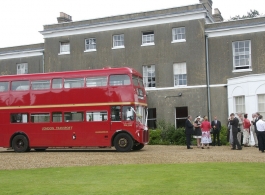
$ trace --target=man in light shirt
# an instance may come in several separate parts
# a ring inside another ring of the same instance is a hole
[[[260,114],[259,119],[256,124],[257,129],[258,133],[259,137],[258,135],[259,140],[258,140],[260,148],[260,150],[263,154],[264,153],[265,141],[265,122],[262,120],[263,118],[262,114],[261,116]]]

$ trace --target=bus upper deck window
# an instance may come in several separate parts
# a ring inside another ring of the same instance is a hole
[[[79,88],[84,87],[84,78],[68,78],[70,79],[65,79],[64,82],[64,88]]]
[[[52,82],[52,89],[61,89],[62,87],[62,79],[53,79]]]
[[[38,90],[49,89],[50,87],[50,80],[35,80],[37,81],[32,81],[31,84],[31,89],[34,90]]]
[[[13,81],[11,85],[12,92],[13,91],[18,91],[29,90],[30,84],[30,82],[28,81]]]
[[[86,86],[89,87],[103,86],[107,86],[107,78],[106,76],[102,76],[100,77],[87,77],[86,80]]]
[[[8,91],[9,87],[9,82],[0,82],[0,92],[3,92]]]
[[[138,82],[138,77],[134,76],[133,77],[132,79],[134,86],[138,86],[139,85]]]
[[[111,75],[110,78],[110,85],[113,86],[125,85],[129,85],[131,84],[130,77],[127,75]]]

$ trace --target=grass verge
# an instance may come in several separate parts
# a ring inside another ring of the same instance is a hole
[[[73,194],[117,195],[121,194],[132,195],[152,195],[161,194],[165,195],[188,194],[253,194],[264,194],[265,189],[264,180],[264,175],[265,171],[263,163],[199,163],[195,164],[178,164],[126,165],[104,166],[76,167],[54,168],[49,168],[22,170],[0,170],[0,194],[34,194],[42,195],[46,194],[53,195],[68,194],[75,195]]]

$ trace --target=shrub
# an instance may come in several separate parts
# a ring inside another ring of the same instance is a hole
[[[160,121],[157,123],[157,127],[159,127],[155,130],[150,130],[150,139],[149,144],[152,145],[185,145],[186,143],[185,132],[184,128],[180,128],[176,129],[175,126],[169,123],[167,123],[164,121]]]
[[[149,144],[152,145],[186,145],[186,139],[185,132],[185,128],[180,128],[176,129],[174,125],[171,124],[164,121],[158,121],[157,124],[157,129],[153,130],[150,130],[150,137]],[[222,126],[220,133],[220,143],[223,145],[228,145],[227,140],[227,128],[224,126]],[[195,144],[196,146],[195,139],[192,139],[193,144]]]

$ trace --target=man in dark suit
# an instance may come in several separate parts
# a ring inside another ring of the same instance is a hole
[[[239,122],[238,118],[236,118],[234,113],[231,113],[230,116],[230,124],[232,127],[233,141],[233,145],[232,150],[235,150],[236,149],[236,145],[238,150],[242,150],[241,144],[239,144],[239,142],[237,138],[238,130],[238,126]]]
[[[218,119],[217,121],[217,117],[215,116],[213,121],[211,122],[211,126],[213,130],[213,146],[217,145],[216,144],[216,137],[217,139],[217,143],[219,147],[220,145],[220,141],[219,136],[220,138],[221,124],[221,123]]]
[[[186,122],[185,123],[185,129],[186,139],[187,149],[192,149],[194,148],[190,147],[192,134],[193,134],[193,127],[192,116],[189,115],[187,118]]]

